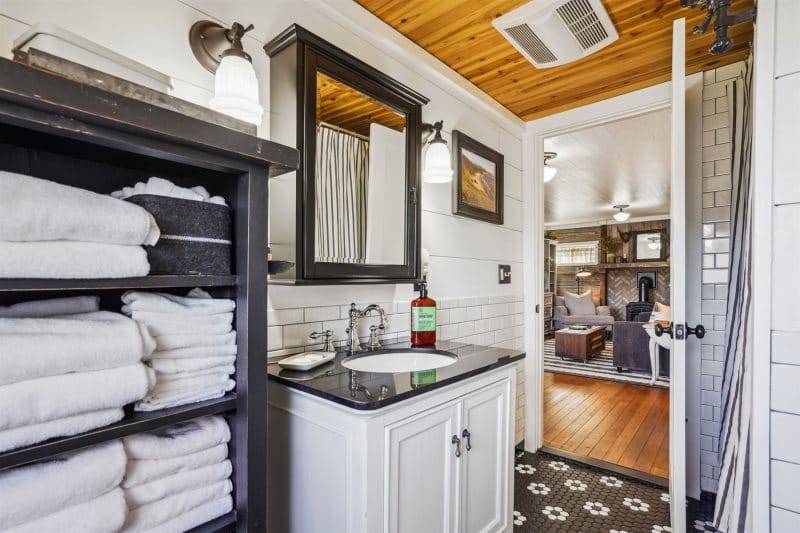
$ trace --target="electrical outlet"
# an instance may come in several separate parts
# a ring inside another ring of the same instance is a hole
[[[502,284],[511,284],[511,265],[504,265],[500,264],[498,265],[499,283]]]

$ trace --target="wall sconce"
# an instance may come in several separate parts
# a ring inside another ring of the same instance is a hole
[[[189,43],[195,57],[202,66],[215,75],[215,94],[209,103],[212,109],[249,123],[260,125],[264,108],[259,104],[258,93],[258,82],[252,64],[252,58],[244,51],[241,40],[244,34],[254,28],[252,24],[246,27],[236,22],[229,29],[211,21],[198,21],[190,28]]]
[[[453,175],[451,156],[446,142],[441,135],[442,121],[438,121],[433,124],[422,123],[423,145],[427,144],[427,149],[424,155],[422,176],[425,183],[448,183],[452,181]],[[432,136],[434,137],[428,143],[428,139]]]
[[[621,222],[625,222],[630,217],[630,213],[624,212],[624,209],[631,206],[628,204],[619,204],[612,207],[619,210],[613,217],[616,221]]]
[[[548,165],[548,161],[557,158],[557,152],[544,152],[544,160],[543,179],[544,183],[551,181],[556,175],[558,170],[555,168]]]

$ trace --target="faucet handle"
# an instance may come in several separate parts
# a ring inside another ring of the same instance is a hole
[[[309,336],[311,339],[316,340],[323,336],[324,351],[329,352],[335,352],[336,349],[331,338],[333,334],[333,330],[325,330],[320,332],[312,332]]]
[[[378,330],[384,330],[383,325],[370,325],[370,332],[369,345],[370,349],[377,349],[381,348],[381,344],[378,335]]]

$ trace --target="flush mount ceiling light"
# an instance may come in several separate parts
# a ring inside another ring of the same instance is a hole
[[[659,237],[651,237],[650,236],[648,245],[647,245],[649,249],[654,250],[660,249],[661,245]]]
[[[443,121],[439,121],[432,124],[422,124],[423,142],[424,147],[427,143],[427,148],[425,152],[422,175],[424,182],[429,183],[448,183],[452,181],[453,173],[450,152],[448,148],[447,143],[441,136],[441,129],[443,125]],[[432,136],[434,137],[428,143],[428,139]]]
[[[548,165],[548,161],[557,158],[557,152],[545,152],[544,155],[543,181],[546,183],[550,181],[554,178],[557,173],[557,169]]]
[[[629,213],[622,211],[626,208],[630,207],[630,204],[620,204],[612,206],[614,207],[612,208],[620,210],[615,214],[613,216],[614,219],[619,222],[624,222],[630,217]]]
[[[198,21],[190,28],[189,39],[190,45],[195,57],[202,66],[215,75],[215,95],[209,103],[212,109],[252,124],[260,125],[263,109],[258,100],[258,82],[252,64],[252,58],[244,51],[241,40],[245,33],[255,28],[252,24],[246,27],[236,21],[229,29],[211,21]]]

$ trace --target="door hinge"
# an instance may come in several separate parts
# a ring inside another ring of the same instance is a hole
[[[417,188],[412,186],[409,190],[411,204],[416,205],[418,200],[417,199]]]
[[[536,304],[535,309],[535,313],[539,314],[540,312],[540,305],[538,304]]]
[[[683,324],[674,324],[674,336],[675,340],[684,340],[685,338],[685,325]]]

